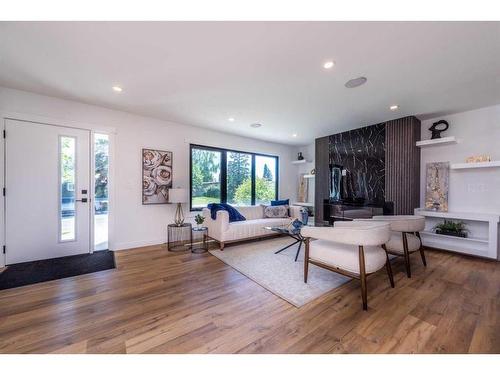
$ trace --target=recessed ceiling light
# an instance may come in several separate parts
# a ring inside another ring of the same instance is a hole
[[[293,132],[292,137],[297,137],[297,135],[298,134],[294,133]]]
[[[392,105],[388,108],[392,111],[395,111],[399,109],[399,106],[397,105]]]
[[[235,120],[235,118],[231,117],[229,117],[228,120],[230,122],[234,122]]]
[[[366,83],[367,82],[367,78],[365,77],[360,77],[349,80],[345,83],[345,87],[348,88],[353,88],[358,87]]]
[[[324,63],[323,66],[326,69],[330,69],[335,65],[334,61],[328,61]]]
[[[114,86],[112,87],[113,91],[117,92],[121,92],[124,90],[119,86]]]
[[[255,128],[259,128],[263,125],[259,123],[253,123],[249,125],[251,126],[249,127]]]

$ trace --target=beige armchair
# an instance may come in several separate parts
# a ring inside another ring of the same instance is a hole
[[[303,227],[301,233],[305,238],[304,282],[307,283],[309,263],[341,274],[353,278],[360,280],[363,309],[367,311],[367,275],[376,272],[385,266],[391,287],[395,287],[392,272],[387,253],[381,246],[390,240],[390,225],[386,223],[361,222],[336,222],[334,227]]]
[[[425,226],[425,217],[413,215],[396,215],[392,216],[375,216],[371,219],[362,221],[367,222],[385,222],[390,224],[391,236],[389,240],[385,245],[386,251],[391,254],[404,257],[406,271],[407,273],[407,277],[411,278],[410,254],[419,251],[424,266],[427,266],[427,264],[420,235],[420,231],[424,230]]]

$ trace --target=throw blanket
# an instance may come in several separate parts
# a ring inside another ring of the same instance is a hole
[[[235,208],[228,204],[220,203],[211,203],[207,205],[207,207],[211,212],[211,218],[216,221],[216,215],[217,211],[227,211],[229,214],[229,222],[241,221],[245,221],[247,219],[239,213]]]

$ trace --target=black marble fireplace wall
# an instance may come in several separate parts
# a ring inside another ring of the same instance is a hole
[[[385,123],[354,129],[353,130],[329,136],[329,158],[330,176],[332,167],[337,166],[342,168],[342,173],[340,195],[343,201],[371,204],[382,204],[385,200]],[[330,190],[333,182],[329,181]]]
[[[341,198],[346,201],[378,204],[382,202],[392,202],[394,214],[413,214],[413,209],[419,206],[420,185],[419,181],[420,167],[420,150],[414,143],[420,139],[420,120],[413,116],[394,120],[316,139],[315,156],[316,179],[315,188],[315,211],[316,221],[323,217],[323,202],[330,197],[331,175],[331,165],[342,166],[345,170],[342,182]]]

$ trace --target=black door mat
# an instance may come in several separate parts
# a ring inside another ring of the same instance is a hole
[[[115,268],[114,252],[107,250],[104,251],[97,251],[92,254],[85,254],[42,260],[15,264],[7,266],[5,270],[0,273],[0,290],[6,289],[69,277],[101,271]]]

